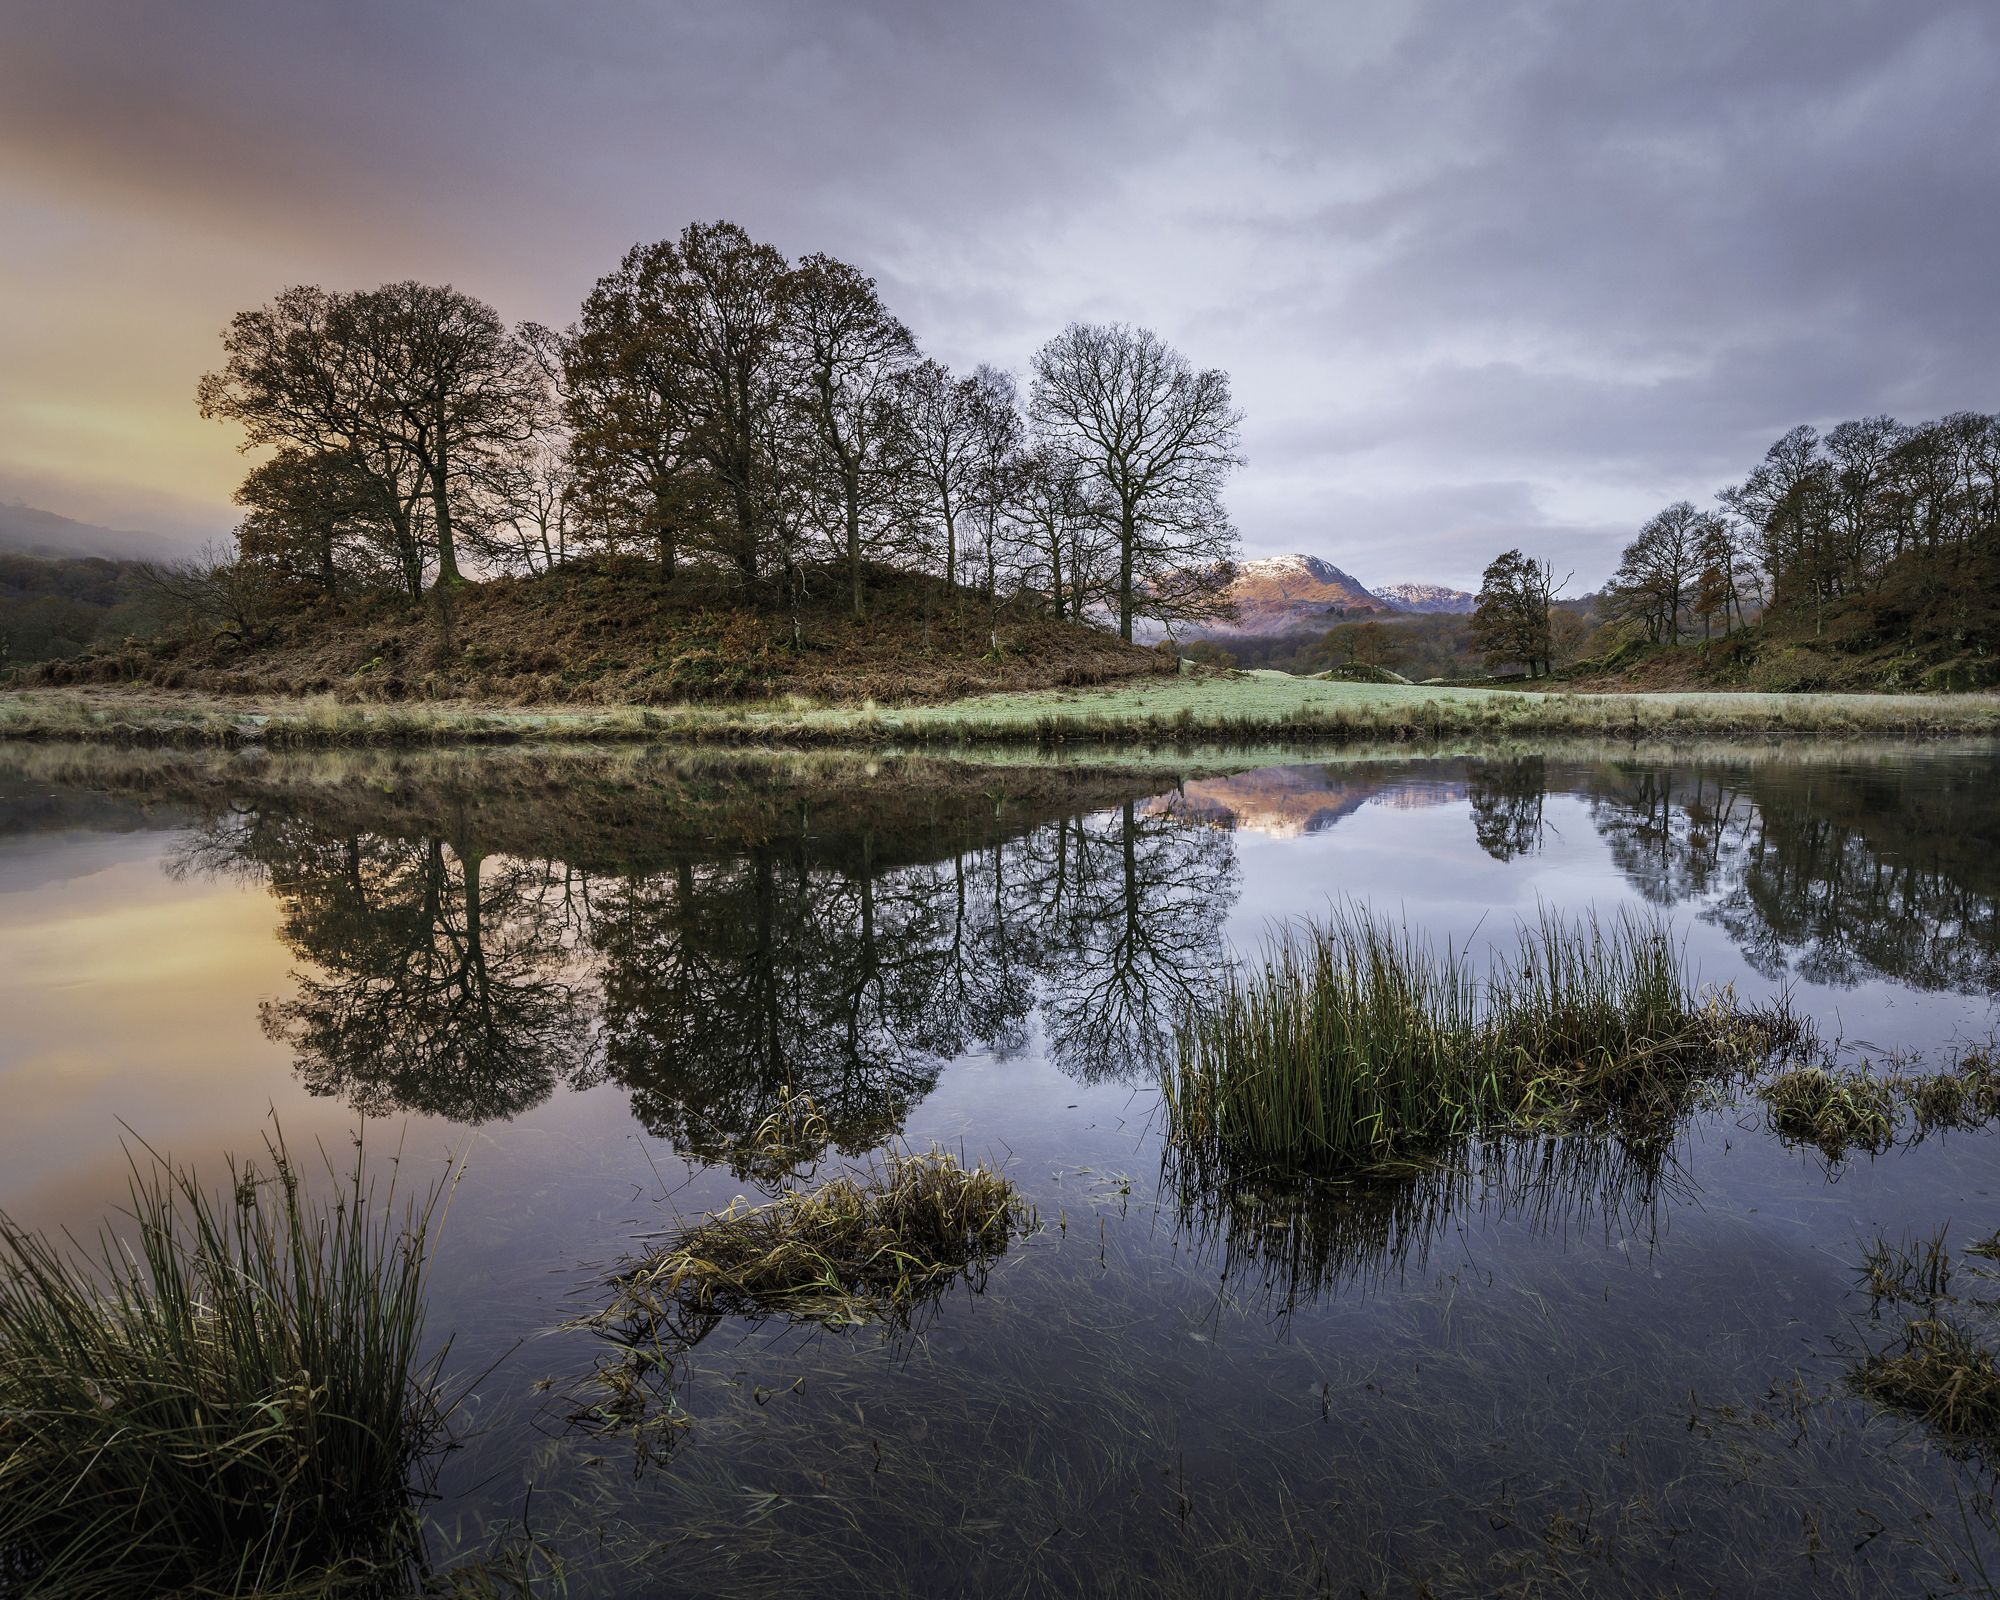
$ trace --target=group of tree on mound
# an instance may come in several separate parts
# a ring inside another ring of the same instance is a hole
[[[241,484],[237,548],[179,576],[186,605],[232,627],[258,603],[338,605],[364,592],[445,593],[467,573],[543,573],[601,553],[643,554],[666,579],[693,568],[779,608],[841,581],[844,604],[863,609],[863,567],[882,562],[1001,598],[1031,597],[1056,618],[1111,618],[1127,640],[1137,619],[1173,625],[1226,611],[1237,538],[1221,502],[1241,423],[1225,372],[1198,369],[1147,329],[1073,323],[1036,352],[1025,398],[1010,374],[985,365],[962,377],[929,358],[859,270],[821,254],[793,262],[724,221],[634,249],[593,288],[570,327],[507,326],[493,309],[459,290],[406,281],[354,293],[295,286],[229,324],[225,364],[199,384],[201,414],[241,424],[246,448],[269,452]]]

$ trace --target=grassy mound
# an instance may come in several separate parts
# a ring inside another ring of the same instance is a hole
[[[469,583],[419,604],[379,595],[331,617],[316,609],[287,615],[254,645],[235,638],[119,646],[71,661],[43,663],[18,675],[24,687],[103,682],[235,694],[333,695],[344,702],[461,699],[510,704],[716,704],[745,701],[933,703],[985,691],[1109,683],[1175,673],[1174,655],[1131,645],[1101,630],[1040,615],[1030,599],[991,607],[981,594],[924,576],[872,565],[864,573],[865,611],[854,616],[844,575],[829,575],[800,606],[699,571],[664,581],[652,565],[632,558],[608,558],[532,578]]]
[[[368,1583],[413,1546],[409,1473],[436,1441],[444,1421],[428,1373],[419,1366],[427,1235],[440,1190],[396,1213],[394,1193],[378,1198],[357,1167],[331,1203],[311,1201],[281,1141],[271,1146],[268,1167],[232,1167],[230,1192],[212,1195],[183,1170],[134,1167],[131,1191],[136,1250],[105,1233],[95,1258],[78,1259],[0,1220],[0,1592],[37,1594],[325,1592]]]

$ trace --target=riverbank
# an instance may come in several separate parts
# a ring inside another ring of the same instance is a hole
[[[1621,695],[1343,683],[1259,673],[1145,680],[1131,685],[999,692],[931,706],[817,705],[800,700],[715,707],[592,706],[531,708],[466,700],[386,704],[341,704],[329,697],[223,696],[123,687],[31,689],[0,695],[0,738],[142,745],[291,748],[581,741],[873,748],[948,745],[1124,745],[1239,740],[1300,742],[1413,741],[1460,735],[1644,738],[1773,734],[1991,735],[2000,732],[2000,697],[1992,693],[1910,696],[1673,693]]]
[[[2000,698],[1990,693],[1928,696],[1727,694],[1611,695],[1339,683],[1262,673],[1152,681],[1136,686],[1005,692],[921,706],[750,704],[717,708],[626,706],[535,708],[469,701],[344,705],[327,698],[222,696],[116,688],[33,689],[0,696],[0,737],[144,745],[297,748],[574,741],[877,747],[950,744],[1119,745],[1244,739],[1330,742],[1427,740],[1455,735],[1568,735],[1635,738],[1778,733],[1989,734],[2000,732]]]

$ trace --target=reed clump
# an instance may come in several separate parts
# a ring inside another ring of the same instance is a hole
[[[925,1153],[891,1152],[886,1162],[804,1192],[787,1192],[768,1204],[724,1212],[682,1233],[617,1278],[614,1303],[594,1321],[656,1338],[660,1329],[677,1332],[681,1343],[692,1343],[720,1315],[777,1313],[808,1320],[852,1322],[908,1305],[1004,1254],[1012,1235],[1035,1227],[1036,1216],[1009,1178],[983,1163],[967,1168],[935,1145]]]
[[[1176,1059],[1163,1082],[1170,1145],[1242,1166],[1281,1168],[1379,1162],[1487,1127],[1608,1123],[1633,1131],[1685,1106],[1692,1091],[1806,1040],[1805,1028],[1783,1010],[1757,1014],[1738,1005],[1732,992],[1697,989],[1664,923],[1636,918],[1564,920],[1550,913],[1522,929],[1516,954],[1498,956],[1482,981],[1463,952],[1437,948],[1359,908],[1340,908],[1327,922],[1289,930],[1268,949],[1258,970],[1225,973],[1211,1002],[1187,1014],[1178,1028]]]
[[[444,1422],[431,1366],[420,1364],[428,1233],[441,1190],[397,1208],[394,1186],[380,1198],[358,1163],[330,1202],[311,1199],[280,1137],[263,1163],[232,1164],[230,1190],[213,1194],[157,1157],[132,1163],[130,1244],[104,1232],[94,1257],[64,1250],[0,1217],[0,1591],[40,1594],[326,1592],[370,1583],[412,1549],[411,1471],[438,1441]]]

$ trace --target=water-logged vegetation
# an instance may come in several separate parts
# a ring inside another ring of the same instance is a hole
[[[15,754],[0,801],[0,1000],[19,1021],[0,1061],[10,1105],[104,1106],[108,1147],[145,1074],[67,1075],[59,1060],[145,1060],[174,1042],[170,986],[193,986],[246,918],[264,958],[198,1001],[204,1050],[247,1062],[209,1102],[196,1072],[168,1085],[223,1131],[248,1100],[336,1136],[360,1114],[409,1117],[408,1147],[442,1155],[471,1123],[471,1162],[425,1280],[427,1352],[452,1339],[453,1445],[406,1475],[401,1545],[367,1546],[370,1585],[458,1594],[1571,1593],[1990,1594],[2000,1539],[1986,1402],[1994,1351],[1991,995],[2000,954],[1992,753],[1911,745],[1506,746],[1320,750],[1311,765],[1193,745],[1082,763],[713,748],[180,752],[50,744]],[[1322,1033],[1244,1032],[1244,1049],[1292,1049],[1295,1090],[1346,1041],[1350,1062],[1446,1061],[1406,1126],[1380,1075],[1348,1074],[1350,1152],[1245,1157],[1169,1143],[1180,1042],[1229,986]],[[121,966],[117,982],[164,1018],[138,1050],[108,1042],[87,953],[121,936],[102,920],[67,931],[94,895],[178,930],[163,977]],[[88,1141],[0,1130],[1,1203],[53,1226],[91,1218]],[[1787,1097],[1794,1075],[1880,1113],[1854,1138]],[[1289,930],[1297,972],[1283,1007],[1261,956]]]

